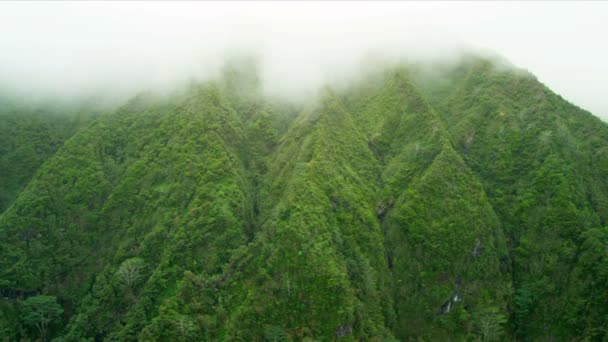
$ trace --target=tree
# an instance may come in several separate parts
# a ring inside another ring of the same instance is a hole
[[[63,309],[57,302],[57,298],[53,296],[48,296],[42,295],[27,298],[23,303],[21,315],[22,321],[27,325],[36,327],[40,333],[42,340],[45,341],[47,336],[49,324],[59,320],[62,313],[63,313]]]
[[[132,258],[126,260],[121,264],[116,273],[121,283],[128,288],[132,289],[133,286],[136,285],[142,276],[142,272],[145,265],[144,261],[140,258]]]
[[[477,312],[474,315],[474,319],[478,332],[481,336],[481,341],[493,341],[500,340],[504,332],[503,326],[507,320],[505,316],[500,312],[499,308],[495,307],[490,307]]]

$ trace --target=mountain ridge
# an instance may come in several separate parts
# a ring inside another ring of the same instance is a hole
[[[226,67],[225,78],[192,86],[162,100],[143,93],[115,111],[94,116],[46,160],[11,205],[0,215],[0,291],[28,291],[55,296],[65,312],[53,325],[50,335],[58,340],[319,340],[500,339],[605,338],[608,313],[601,303],[604,286],[585,275],[608,280],[603,268],[608,261],[600,251],[608,246],[606,226],[608,202],[608,129],[602,122],[555,95],[531,75],[512,70],[490,60],[472,58],[443,73],[439,81],[413,65],[398,66],[339,90],[323,89],[316,102],[296,106],[265,97],[250,65]],[[35,338],[36,332],[18,320],[26,295],[1,302],[0,331],[10,339]]]

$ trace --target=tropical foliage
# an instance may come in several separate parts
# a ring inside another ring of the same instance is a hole
[[[0,334],[8,340],[283,341],[505,340],[600,340],[608,338],[608,127],[589,113],[561,99],[528,73],[487,58],[468,57],[461,64],[428,68],[415,65],[393,66],[338,91],[325,87],[315,101],[295,104],[264,96],[252,61],[227,64],[221,79],[191,85],[168,97],[142,93],[117,109],[94,116],[35,114],[4,103],[1,129],[0,278]]]

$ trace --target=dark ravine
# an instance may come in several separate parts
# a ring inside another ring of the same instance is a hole
[[[20,150],[16,143],[4,144],[0,161],[23,160],[24,178],[13,171],[2,174],[3,211],[0,220],[0,335],[10,341],[39,339],[36,329],[22,319],[27,300],[42,295],[53,296],[65,311],[49,325],[49,337],[58,341],[249,341],[540,340],[600,340],[608,338],[608,170],[608,126],[591,114],[561,99],[528,73],[506,68],[487,58],[470,57],[445,72],[440,81],[413,65],[396,66],[340,90],[323,89],[317,101],[299,105],[265,97],[254,69],[232,67],[221,79],[191,86],[170,97],[139,96],[117,109],[76,119],[68,114],[22,125],[18,120],[29,120],[13,107],[10,118],[0,115],[3,124],[34,147]],[[52,150],[35,148],[53,140]]]

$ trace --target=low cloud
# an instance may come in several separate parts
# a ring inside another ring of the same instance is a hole
[[[608,31],[608,3],[491,3],[339,2],[224,2],[17,2],[0,4],[0,85],[30,96],[70,97],[98,94],[124,99],[144,89],[163,91],[172,89],[179,83],[216,77],[227,56],[244,53],[258,57],[264,88],[270,94],[294,97],[313,92],[324,83],[348,79],[356,75],[363,60],[379,57],[386,59],[450,60],[463,48],[497,52],[519,67],[526,68],[562,96],[600,116],[608,117],[608,100],[602,92],[604,80],[608,79],[608,49],[602,42],[603,34]]]

